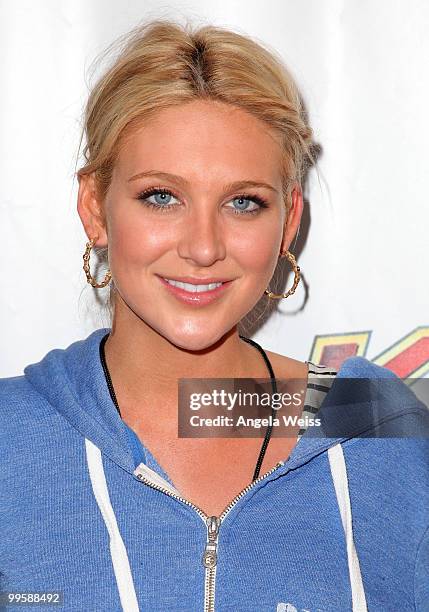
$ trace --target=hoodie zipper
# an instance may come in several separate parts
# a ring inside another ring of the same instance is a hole
[[[193,508],[197,512],[204,522],[207,530],[207,539],[202,558],[202,563],[205,568],[205,581],[204,612],[214,612],[215,587],[215,583],[217,560],[217,549],[220,526],[229,512],[239,500],[244,495],[259,482],[267,477],[280,467],[284,465],[284,461],[279,461],[273,468],[252,482],[237,494],[220,515],[209,516],[200,508],[188,500],[174,493],[149,479],[138,472],[139,467],[137,467],[134,473],[139,480],[147,485],[181,501]]]

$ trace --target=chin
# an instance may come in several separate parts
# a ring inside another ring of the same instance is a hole
[[[174,345],[185,350],[194,351],[198,351],[206,349],[210,347],[223,337],[227,330],[215,331],[194,330],[191,332],[187,331],[183,331],[183,333],[177,333],[177,328],[174,332],[162,334]]]

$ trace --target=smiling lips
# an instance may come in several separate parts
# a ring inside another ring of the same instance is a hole
[[[167,280],[172,280],[178,282],[182,282],[197,285],[202,284],[206,284],[222,282],[226,282],[232,279],[227,278],[204,277],[183,276],[184,277],[176,277],[172,278],[168,277],[161,277]]]
[[[163,277],[159,277],[161,281],[175,297],[189,304],[202,305],[210,303],[218,297],[233,281],[225,279],[213,279],[215,278],[200,279],[193,277],[182,277],[179,279],[170,279]]]

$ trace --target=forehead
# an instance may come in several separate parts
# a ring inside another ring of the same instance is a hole
[[[118,172],[136,173],[154,167],[179,174],[202,176],[218,174],[230,178],[233,174],[240,179],[252,178],[244,175],[257,172],[259,179],[279,180],[282,151],[279,140],[268,124],[242,109],[219,102],[199,100],[161,110],[152,117],[129,132],[123,142],[116,164]]]

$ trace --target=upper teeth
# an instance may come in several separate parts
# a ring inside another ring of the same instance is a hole
[[[174,286],[178,287],[191,292],[201,292],[205,291],[212,290],[222,285],[222,282],[206,284],[194,284],[177,281],[169,279],[164,279],[170,284]]]

